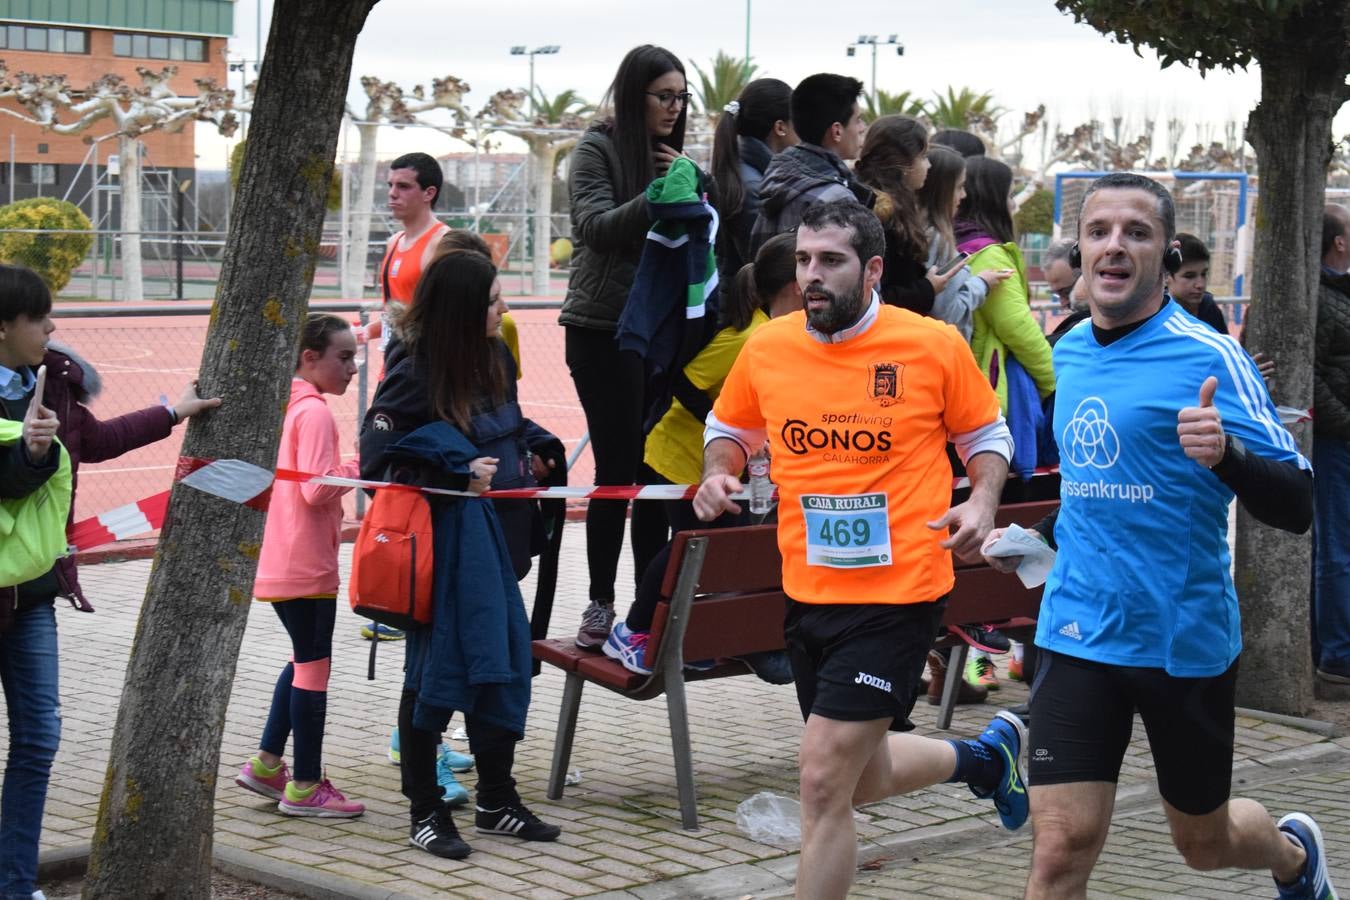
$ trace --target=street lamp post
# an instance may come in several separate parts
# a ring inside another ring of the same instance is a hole
[[[748,81],[750,69],[751,15],[751,0],[746,0],[745,48],[743,64],[745,73],[745,77]]]
[[[847,55],[851,57],[856,55],[856,47],[861,46],[871,46],[871,99],[873,110],[877,110],[877,88],[876,83],[877,49],[878,45],[895,46],[897,55],[904,56],[904,45],[898,42],[898,34],[890,34],[884,41],[876,35],[860,35],[856,41],[848,45],[846,49]]]
[[[533,118],[535,113],[534,64],[536,55],[554,55],[560,51],[560,45],[546,45],[532,49],[528,49],[523,45],[511,46],[510,53],[515,56],[527,56],[529,60],[529,106],[530,114]]]
[[[247,79],[247,70],[250,63],[255,74],[259,71],[259,61],[255,60],[227,58],[227,68],[229,73],[240,73],[240,92],[238,96],[242,102],[245,98]],[[247,112],[242,112],[242,130],[246,135],[249,116]]]
[[[530,116],[533,121],[536,114],[534,65],[536,55],[554,55],[560,51],[560,45],[544,45],[529,50],[524,44],[510,47],[511,56],[527,56],[529,60],[529,106]],[[526,255],[533,260],[534,254],[529,246],[532,233],[534,241],[540,239],[536,233],[542,229],[533,227],[534,206],[532,202],[532,191],[534,187],[534,161],[532,152],[527,155],[526,180],[524,195],[525,199],[525,228],[527,239],[523,244],[529,251]],[[545,242],[548,237],[548,222],[542,228]]]

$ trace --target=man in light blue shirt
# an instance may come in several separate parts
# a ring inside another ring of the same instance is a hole
[[[1035,843],[1026,897],[1082,897],[1109,828],[1120,768],[1137,712],[1145,725],[1173,841],[1189,865],[1202,871],[1229,867],[1271,870],[1282,898],[1333,898],[1318,825],[1302,812],[1275,821],[1255,800],[1230,798],[1234,729],[1234,694],[1242,636],[1226,535],[1229,504],[1235,495],[1257,519],[1288,531],[1305,532],[1311,521],[1311,468],[1280,421],[1255,365],[1233,338],[1218,334],[1165,296],[1165,278],[1180,267],[1171,197],[1163,187],[1142,176],[1119,172],[1095,181],[1083,199],[1075,258],[1087,286],[1092,317],[1066,333],[1054,347],[1057,390],[1055,415],[1062,479],[1060,510],[1035,529],[1059,550],[1043,598],[1035,644],[1042,649],[1032,693],[1028,768]]]

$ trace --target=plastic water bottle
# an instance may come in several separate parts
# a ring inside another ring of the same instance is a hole
[[[770,461],[766,448],[761,448],[749,457],[747,464],[749,476],[750,498],[749,509],[752,514],[762,516],[768,514],[771,508],[774,486],[769,477]]]

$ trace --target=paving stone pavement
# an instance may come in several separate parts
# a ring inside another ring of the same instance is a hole
[[[270,803],[233,785],[238,766],[255,750],[277,672],[290,652],[283,628],[267,605],[253,603],[227,716],[217,794],[217,844],[255,855],[261,869],[291,862],[339,883],[406,897],[763,897],[789,894],[796,849],[753,842],[736,827],[736,805],[759,791],[796,796],[795,757],[801,724],[792,687],[768,685],[752,677],[696,682],[688,690],[701,828],[689,833],[680,828],[664,702],[632,703],[591,685],[583,698],[571,767],[581,779],[557,802],[544,799],[563,678],[550,666],[535,680],[527,737],[518,750],[516,775],[524,800],[542,818],[562,824],[565,832],[556,844],[529,844],[474,833],[464,812],[455,817],[475,851],[465,862],[441,860],[408,845],[408,820],[396,770],[385,756],[401,684],[402,644],[381,644],[376,681],[365,680],[368,643],[359,637],[360,623],[342,600],[338,608],[324,756],[328,778],[368,808],[360,820],[320,820],[282,817]],[[85,567],[81,576],[98,614],[59,610],[64,731],[44,823],[43,850],[86,845],[92,832],[127,658],[151,562],[147,560]],[[1019,896],[1029,857],[1030,835],[1002,832],[992,808],[958,785],[943,785],[867,807],[857,814],[861,869],[856,896]],[[1289,725],[1240,717],[1237,757],[1254,795],[1279,812],[1294,808],[1313,811],[1328,833],[1334,872],[1350,885],[1350,744]],[[1133,897],[1270,895],[1266,874],[1191,874],[1170,848],[1155,797],[1142,728],[1138,728],[1122,774],[1122,795],[1092,895]],[[578,624],[586,596],[584,528],[568,524],[551,634],[568,636]],[[953,734],[978,732],[995,709],[991,706],[959,708]],[[936,734],[934,708],[921,701],[913,717],[922,733]],[[1025,687],[1007,680],[995,699],[1008,706],[1025,701]],[[624,555],[618,584],[632,584],[631,557]],[[528,604],[533,596],[533,577],[522,585]],[[7,751],[7,735],[0,731],[0,755]]]

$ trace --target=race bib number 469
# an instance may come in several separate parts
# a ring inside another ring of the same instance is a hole
[[[886,494],[881,493],[842,496],[806,494],[801,496],[806,535],[807,564],[839,568],[854,568],[891,565],[891,546]]]

